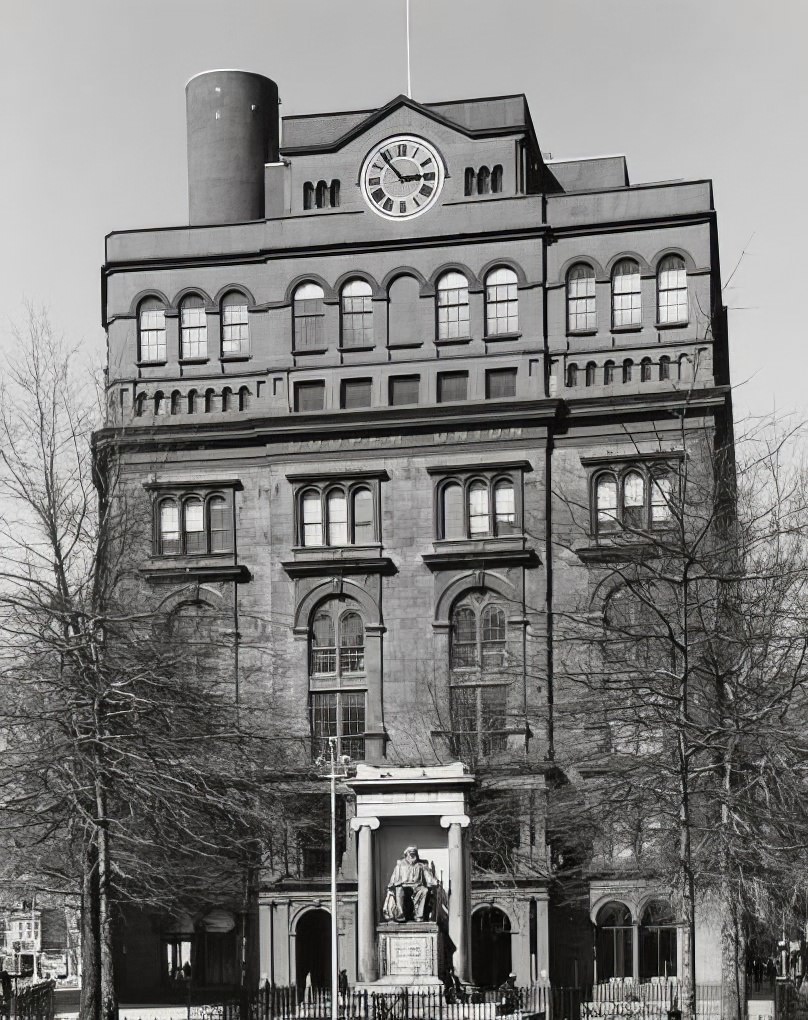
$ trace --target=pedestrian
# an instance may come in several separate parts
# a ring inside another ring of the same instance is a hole
[[[339,971],[339,979],[338,984],[340,996],[344,999],[346,998],[349,992],[349,987],[347,971],[345,968]]]
[[[12,979],[10,974],[4,968],[0,970],[0,990],[2,990],[2,1008],[4,1017],[10,1017],[11,1010],[12,990]]]
[[[519,994],[518,990],[515,986],[516,974],[512,972],[508,976],[506,980],[499,988],[497,992],[498,999],[497,1014],[501,1016],[516,1013],[519,1007]]]

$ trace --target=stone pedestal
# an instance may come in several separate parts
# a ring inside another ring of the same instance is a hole
[[[402,924],[392,922],[378,925],[377,930],[379,968],[380,978],[373,986],[373,990],[384,991],[386,986],[392,988],[441,986],[447,967],[447,941],[444,933],[435,922],[410,922]]]

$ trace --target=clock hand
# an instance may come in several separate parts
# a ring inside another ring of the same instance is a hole
[[[382,152],[381,155],[383,159],[393,171],[396,175],[400,181],[404,181],[404,179],[393,163],[389,156],[387,156],[385,152]]]
[[[414,175],[406,175],[401,177],[401,182],[411,182],[418,181],[423,179],[423,174],[416,174]]]

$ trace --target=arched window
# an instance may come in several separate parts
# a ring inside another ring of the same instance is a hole
[[[610,385],[614,383],[615,362],[611,360],[604,361],[603,372],[603,379],[604,385]]]
[[[599,477],[596,482],[596,526],[598,531],[614,530],[618,525],[617,506],[617,482],[614,475],[606,474]]]
[[[469,336],[469,300],[467,279],[462,273],[451,271],[441,275],[437,285],[437,311],[438,339],[443,340]]]
[[[373,504],[373,497],[370,490],[363,487],[354,491],[352,495],[353,525],[353,544],[367,544],[375,541],[375,534]]]
[[[352,279],[344,285],[341,292],[341,345],[346,348],[358,348],[371,346],[374,338],[372,299],[372,290],[370,284],[361,279]]]
[[[506,642],[506,621],[504,609],[497,605],[488,605],[483,610],[481,618],[481,667],[501,667],[505,665]]]
[[[244,411],[249,408],[250,400],[250,391],[248,387],[243,386],[239,388],[238,395],[238,407],[239,411]]]
[[[671,360],[669,356],[661,356],[659,363],[659,377],[660,381],[670,380],[670,372]]]
[[[231,388],[229,386],[225,386],[222,391],[221,398],[221,410],[224,412],[228,412],[233,410],[233,396]]]
[[[678,255],[669,255],[661,260],[658,270],[658,324],[686,323],[688,319],[688,302],[687,277],[683,258]]]
[[[501,193],[503,189],[503,166],[498,164],[493,167],[491,175],[491,193]]]
[[[166,333],[165,310],[163,304],[156,298],[148,298],[140,303],[138,314],[138,359],[142,362],[164,362],[166,358]]]
[[[478,194],[488,194],[491,190],[491,176],[489,168],[486,165],[479,168],[477,176],[477,188]]]
[[[179,391],[172,391],[170,405],[170,413],[173,415],[179,414],[181,410],[181,395]]]
[[[633,374],[633,360],[628,358],[623,360],[622,373],[623,384],[632,382]]]
[[[481,481],[473,481],[469,488],[468,502],[469,524],[469,536],[473,537],[491,534],[490,521],[489,492],[488,485]]]
[[[518,332],[518,311],[517,278],[514,271],[505,267],[500,267],[488,273],[485,282],[486,336],[492,336]]]
[[[578,381],[578,368],[577,364],[573,362],[567,366],[566,379],[566,386],[569,388],[577,387]]]
[[[211,387],[205,391],[204,409],[205,413],[211,413],[214,409],[215,392]]]
[[[321,495],[318,490],[307,490],[302,494],[301,501],[302,541],[303,546],[323,546],[323,528]]]
[[[643,358],[641,362],[641,382],[650,382],[652,378],[652,362],[650,358]]]
[[[507,748],[507,686],[492,685],[490,681],[507,663],[507,624],[505,606],[487,591],[475,591],[464,597],[452,610],[450,637],[450,661],[453,674],[451,693],[452,728],[456,750],[458,754],[485,755]]]
[[[221,347],[223,356],[244,356],[249,354],[249,331],[247,298],[239,292],[229,292],[221,301]]]
[[[366,691],[357,688],[357,683],[362,684],[365,667],[365,637],[363,620],[356,610],[346,607],[343,599],[332,599],[321,606],[313,620],[310,633],[310,665],[311,681],[310,708],[313,758],[328,753],[328,738],[336,739],[338,752],[359,761],[364,758],[365,707]],[[344,689],[345,680],[350,689]]]
[[[135,410],[136,416],[141,416],[146,412],[147,398],[146,394],[142,393],[137,395],[135,403]]]
[[[348,539],[347,502],[345,492],[339,489],[329,491],[327,499],[328,545],[333,546],[347,545]]]
[[[314,186],[312,182],[308,181],[303,184],[303,207],[305,211],[314,208]]]
[[[340,619],[339,668],[342,675],[360,672],[364,671],[364,628],[360,615],[355,612],[347,612]]]
[[[183,531],[185,551],[188,555],[206,552],[205,524],[202,500],[198,497],[190,497],[183,502]]]
[[[510,534],[516,531],[516,520],[514,487],[512,481],[505,479],[497,482],[494,488],[494,504],[496,531],[498,535]]]
[[[691,362],[689,357],[686,353],[679,356],[678,363],[678,375],[679,381],[688,381],[692,378],[691,373]]]
[[[660,977],[665,978],[677,976],[677,930],[675,914],[667,900],[657,899],[651,901],[642,912],[639,935],[640,945],[640,980],[644,981]]]
[[[465,538],[463,490],[459,483],[449,483],[442,489],[442,537],[448,540]]]
[[[622,259],[615,265],[612,276],[612,327],[636,326],[641,324],[641,281],[638,263],[630,259]]]
[[[597,972],[596,977],[598,982],[606,981],[616,978],[633,977],[633,935],[631,913],[625,905],[613,901],[603,906],[598,913],[596,921],[596,960]]]
[[[162,391],[159,390],[154,393],[153,407],[155,416],[163,416],[166,412],[166,400]]]
[[[158,551],[159,555],[177,555],[180,551],[180,538],[178,505],[176,499],[167,499],[162,501],[160,505],[159,518]]]
[[[603,654],[607,662],[627,668],[643,668],[649,665],[658,667],[670,660],[671,646],[665,637],[657,609],[663,596],[653,583],[631,587],[621,586],[612,593],[603,610],[604,637]]]
[[[586,366],[585,381],[587,387],[596,385],[596,379],[597,367],[595,362],[588,362]]]
[[[465,169],[464,180],[464,194],[467,196],[474,194],[476,187],[476,173],[473,167],[468,167]]]
[[[595,274],[594,270],[589,264],[579,263],[571,267],[567,275],[567,304],[568,328],[569,332],[579,332],[596,330],[596,305]]]
[[[451,663],[453,668],[464,668],[478,666],[477,623],[475,614],[470,608],[460,607],[455,610],[452,619],[452,629],[451,633],[452,645]]]
[[[232,551],[233,543],[232,516],[229,509],[227,500],[221,496],[212,496],[208,503],[208,511],[211,553],[220,553]]]
[[[328,206],[329,193],[327,183],[321,179],[316,186],[316,205],[318,209],[325,208]]]
[[[335,674],[337,670],[337,661],[334,620],[329,613],[319,612],[313,621],[311,643],[311,671],[313,675],[322,675]]]
[[[188,391],[187,398],[187,411],[190,415],[196,413],[197,409],[197,392],[194,388]]]
[[[191,295],[183,299],[180,307],[181,355],[182,359],[205,359],[207,355],[207,333],[206,314],[203,299],[197,295]]]
[[[340,204],[340,182],[337,178],[331,181],[329,188],[329,197],[331,208],[337,208]]]
[[[319,285],[309,282],[296,287],[293,298],[293,333],[295,350],[309,350],[322,348],[324,344],[324,291]]]
[[[645,479],[639,472],[630,472],[625,475],[622,484],[622,523],[625,528],[640,529],[646,526],[645,513]]]

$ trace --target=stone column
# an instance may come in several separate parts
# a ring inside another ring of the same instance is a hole
[[[455,947],[453,962],[455,972],[461,981],[469,981],[468,955],[469,927],[469,905],[467,891],[469,886],[466,873],[466,857],[463,834],[463,829],[467,828],[470,820],[467,815],[441,816],[440,822],[442,827],[448,829],[449,882],[449,935]]]
[[[632,926],[632,975],[635,982],[639,981],[639,955],[640,949],[639,928],[639,924],[635,922]]]
[[[354,817],[351,821],[351,828],[359,833],[357,858],[358,896],[357,912],[358,918],[358,977],[360,982],[372,982],[378,978],[376,950],[376,907],[375,876],[372,831],[379,828],[379,819],[375,817]]]

